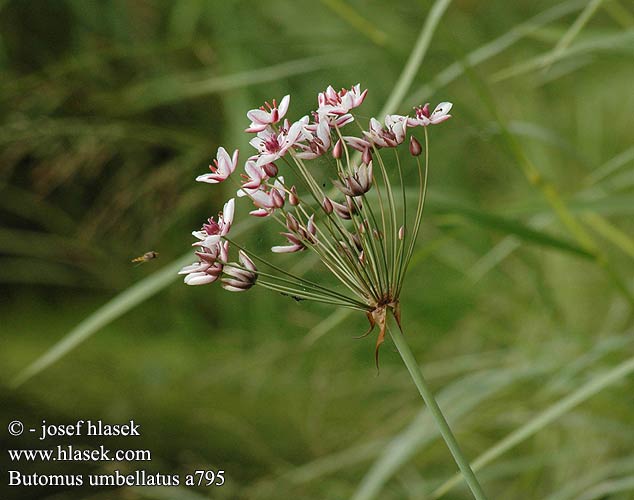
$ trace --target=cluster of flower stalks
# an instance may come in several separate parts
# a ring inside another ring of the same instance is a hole
[[[235,175],[239,157],[238,149],[231,154],[220,146],[209,173],[197,177],[197,181],[213,184],[233,181],[239,199],[252,206],[250,216],[272,220],[281,227],[282,244],[271,248],[272,253],[314,252],[332,277],[332,283],[318,283],[287,271],[284,264],[277,265],[233,241],[230,230],[234,220],[235,198],[230,199],[216,218],[210,217],[199,231],[194,231],[197,262],[182,269],[187,285],[201,285],[219,281],[226,290],[240,292],[257,285],[300,299],[307,299],[365,311],[371,325],[368,334],[378,325],[376,353],[385,336],[387,315],[391,311],[400,327],[399,296],[421,224],[427,182],[428,144],[427,127],[450,119],[451,103],[442,102],[431,112],[428,104],[415,108],[411,116],[387,115],[382,122],[371,117],[367,131],[361,126],[353,111],[363,103],[367,93],[357,85],[337,92],[331,86],[317,96],[317,110],[295,122],[286,119],[290,101],[289,95],[246,113],[251,125],[244,132],[255,135],[250,142],[255,151],[244,163],[242,173]],[[409,162],[416,163],[417,178],[405,173],[411,171]],[[415,197],[415,211],[408,211],[408,197]],[[237,251],[237,259],[230,259],[231,250]]]

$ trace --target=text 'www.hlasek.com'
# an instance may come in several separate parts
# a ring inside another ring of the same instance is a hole
[[[104,487],[181,486],[204,487],[219,487],[225,483],[224,470],[207,468],[182,474],[167,474],[148,470],[147,468],[131,468],[129,464],[149,465],[152,460],[152,450],[129,448],[125,449],[108,447],[107,443],[110,438],[124,439],[141,437],[141,425],[132,420],[125,423],[108,424],[100,420],[79,420],[71,424],[52,424],[43,419],[37,426],[27,427],[19,420],[13,420],[8,425],[8,432],[18,446],[20,436],[40,445],[53,441],[68,440],[63,444],[45,447],[27,447],[8,449],[9,463],[7,485],[11,487],[62,487],[85,486]],[[92,473],[78,473],[72,470],[62,473],[24,472],[20,470],[21,466],[47,462],[66,463],[72,468],[72,463],[113,463],[120,468],[102,470]],[[88,440],[91,444],[76,445],[72,441],[78,438]],[[92,443],[93,439],[104,439],[99,443]]]

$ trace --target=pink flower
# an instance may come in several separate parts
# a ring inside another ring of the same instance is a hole
[[[292,233],[288,232],[282,232],[281,235],[285,236],[288,241],[289,241],[290,245],[286,245],[274,246],[271,249],[272,252],[277,253],[293,253],[297,252],[302,251],[306,248],[299,237]]]
[[[392,115],[385,116],[385,129],[375,118],[371,118],[369,132],[363,132],[367,140],[371,142],[377,147],[394,147],[402,143],[405,139],[408,120],[408,116]]]
[[[356,150],[362,152],[368,149],[372,146],[371,142],[361,138],[353,136],[343,136],[344,141],[351,147]]]
[[[286,189],[284,187],[284,177],[279,177],[271,188],[267,188],[263,183],[258,189],[243,189],[238,192],[238,196],[242,197],[247,196],[252,200],[257,209],[250,212],[250,215],[258,217],[265,217],[271,215],[275,209],[282,208],[285,202]]]
[[[430,115],[429,108],[429,103],[424,104],[426,105],[414,108],[416,116],[415,118],[408,118],[407,124],[409,127],[422,126],[427,126],[431,124],[437,124],[447,120],[452,116],[448,114],[454,104],[448,102],[442,102],[437,105],[433,112]]]
[[[308,120],[307,116],[289,126],[289,121],[285,119],[284,126],[280,128],[279,133],[275,133],[272,129],[268,128],[259,132],[256,137],[251,140],[250,144],[260,152],[259,156],[256,162],[256,166],[260,167],[273,162],[284,156],[288,150],[303,138],[303,129]]]
[[[277,123],[286,115],[290,101],[290,96],[286,95],[282,99],[279,105],[279,109],[275,98],[272,102],[272,105],[267,102],[261,108],[251,110],[247,113],[247,117],[251,120],[251,125],[244,131],[250,133],[255,133],[263,131],[268,125]]]
[[[256,164],[257,156],[249,159],[246,163],[244,168],[245,172],[244,176],[245,180],[242,185],[243,189],[252,190],[256,190],[265,182],[269,179],[269,177],[263,167],[258,167]]]
[[[178,274],[185,274],[184,283],[190,285],[200,285],[212,283],[218,279],[223,272],[224,262],[226,262],[228,254],[228,242],[223,242],[210,248],[204,247],[195,254],[201,259],[197,262],[182,268]]]
[[[303,159],[314,159],[324,154],[329,150],[331,143],[330,127],[326,120],[321,120],[317,125],[316,130],[314,133],[307,129],[307,127],[304,128],[304,136],[307,141],[307,144],[297,144],[297,147],[302,150],[296,154],[297,157]]]
[[[227,179],[236,169],[239,151],[235,150],[232,157],[229,157],[228,153],[223,147],[219,147],[217,152],[216,159],[213,160],[213,165],[208,166],[212,173],[208,174],[204,174],[197,177],[195,181],[210,183],[212,184],[219,183]]]
[[[194,231],[192,234],[201,241],[192,244],[195,246],[199,246],[211,249],[219,243],[223,236],[227,235],[231,227],[233,221],[235,204],[235,200],[232,198],[223,206],[223,212],[218,215],[218,221],[215,221],[213,217],[209,218],[207,223],[203,225],[202,229],[199,231]]]
[[[317,130],[319,124],[325,121],[330,128],[340,128],[349,123],[354,122],[354,117],[348,113],[341,115],[333,115],[320,111],[316,112],[312,112],[313,119],[313,123],[307,124],[304,129],[314,134]]]
[[[319,106],[318,113],[322,114],[343,115],[347,113],[352,109],[361,105],[366,97],[367,89],[361,92],[359,83],[348,90],[343,88],[340,92],[335,91],[333,87],[329,86],[326,90],[318,95],[318,102]]]

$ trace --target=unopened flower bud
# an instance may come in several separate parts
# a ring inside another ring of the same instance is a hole
[[[342,158],[343,148],[343,144],[341,139],[339,139],[333,148],[332,154],[333,158],[338,159]]]
[[[314,214],[309,217],[306,229],[307,229],[307,232],[305,236],[306,239],[309,243],[316,244],[318,241],[316,237],[316,233],[317,229],[315,224],[314,221]]]
[[[299,228],[300,227],[299,223],[295,217],[290,213],[287,213],[286,218],[286,224],[287,228],[291,231],[295,231],[296,232]]]
[[[370,150],[370,148],[365,148],[362,154],[362,160],[364,164],[369,165],[372,160],[372,154]]]
[[[404,226],[401,226],[399,229],[398,234],[398,238],[399,240],[403,240],[405,232],[405,230]]]
[[[412,156],[417,156],[421,155],[422,151],[422,149],[421,145],[417,139],[413,136],[410,136],[410,139],[409,150]]]
[[[359,255],[359,260],[362,265],[365,265],[366,261],[365,255],[364,251],[361,251]]]
[[[354,198],[350,196],[346,196],[346,204],[350,214],[358,213],[362,208],[363,207],[362,200],[358,198]]]
[[[333,205],[331,201],[328,197],[325,197],[322,203],[322,207],[326,214],[331,214],[333,211]]]
[[[273,163],[264,164],[262,168],[266,175],[270,177],[274,177],[277,176],[278,172],[278,167]]]
[[[296,206],[299,205],[300,201],[297,195],[297,191],[295,186],[292,186],[290,190],[289,198],[289,202],[292,206]]]
[[[361,251],[363,250],[363,246],[360,238],[358,234],[353,234],[355,233],[351,234],[351,238],[357,249],[357,250]]]
[[[275,208],[282,208],[284,205],[284,197],[278,190],[274,189],[271,192],[271,200]]]

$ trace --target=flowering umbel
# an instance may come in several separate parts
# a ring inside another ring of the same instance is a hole
[[[234,217],[235,201],[230,199],[216,218],[210,217],[199,231],[194,231],[197,262],[182,269],[187,284],[198,285],[219,281],[225,290],[243,292],[257,285],[300,299],[312,300],[364,311],[370,323],[369,333],[377,326],[376,356],[386,333],[387,315],[390,311],[400,326],[399,297],[421,224],[427,181],[428,126],[438,124],[450,118],[451,102],[442,102],[430,113],[428,104],[414,108],[413,116],[388,115],[381,121],[371,117],[368,129],[356,134],[343,134],[342,128],[355,121],[354,110],[362,104],[368,92],[358,85],[337,91],[331,86],[317,95],[317,110],[292,123],[286,118],[291,96],[284,96],[279,103],[275,100],[247,113],[250,123],[245,131],[256,135],[249,141],[255,151],[246,161],[238,179],[232,175],[237,167],[238,150],[231,155],[220,146],[208,173],[197,177],[198,181],[215,184],[231,179],[237,184],[237,197],[253,204],[250,215],[268,219],[282,227],[283,244],[271,247],[272,254],[289,254],[312,250],[338,285],[333,286],[292,274],[231,239],[230,232]],[[413,213],[407,211],[411,175],[405,173],[406,161],[400,157],[404,152],[408,163],[416,164],[417,178],[416,209]],[[238,253],[237,261],[229,262],[229,254],[234,246]],[[317,178],[331,178],[331,187]],[[416,130],[422,131],[423,141],[415,137]],[[395,154],[385,154],[388,149],[393,149]],[[267,269],[258,270],[255,262]]]

